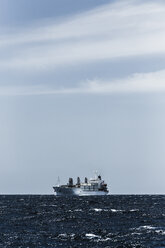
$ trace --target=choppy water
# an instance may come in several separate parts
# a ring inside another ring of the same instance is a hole
[[[10,247],[19,248],[26,247],[33,248],[43,247],[41,248],[52,247],[68,247],[72,248],[81,247],[85,248],[106,247],[116,247],[120,248],[125,247],[146,247],[165,247],[165,196],[121,196],[85,197],[70,197],[62,198],[53,196],[21,196],[0,196],[0,247]]]

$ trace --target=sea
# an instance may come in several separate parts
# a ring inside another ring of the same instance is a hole
[[[160,248],[165,247],[165,195],[118,195],[78,197],[59,197],[52,195],[0,195],[0,247],[6,248],[10,247],[15,248],[43,248],[50,247],[54,248],[58,247],[77,248],[94,248],[99,247],[114,248],[153,248],[151,247]]]

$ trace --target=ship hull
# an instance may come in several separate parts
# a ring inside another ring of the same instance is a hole
[[[96,196],[107,195],[108,193],[108,191],[93,191],[87,190],[89,191],[82,190],[81,188],[63,187],[65,188],[59,187],[53,187],[54,191],[56,196]]]

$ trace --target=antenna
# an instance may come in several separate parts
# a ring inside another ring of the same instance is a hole
[[[96,169],[95,174],[95,179],[99,178],[98,177],[98,171]]]
[[[57,186],[60,186],[60,177],[58,175],[57,182]]]

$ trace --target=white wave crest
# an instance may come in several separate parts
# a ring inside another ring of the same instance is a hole
[[[92,239],[93,238],[100,238],[102,237],[91,233],[87,233],[85,236],[88,238]]]

